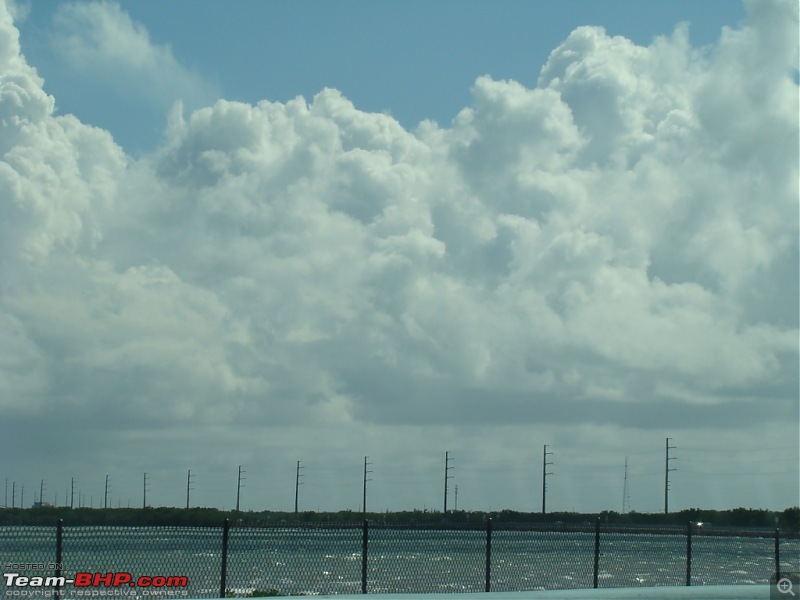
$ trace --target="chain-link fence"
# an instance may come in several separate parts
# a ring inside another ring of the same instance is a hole
[[[55,598],[152,597],[164,596],[205,597],[322,594],[513,591],[580,588],[768,583],[776,574],[800,571],[800,535],[768,531],[710,529],[689,524],[683,528],[631,528],[599,525],[492,525],[465,527],[400,526],[377,523],[342,525],[307,524],[254,527],[229,526],[227,521],[223,527],[134,527],[114,526],[0,527],[0,558],[4,567],[3,583],[6,597],[44,595]]]

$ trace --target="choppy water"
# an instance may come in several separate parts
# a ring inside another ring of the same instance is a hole
[[[240,596],[255,590],[275,589],[285,594],[356,593],[361,592],[362,556],[362,532],[361,528],[230,528],[226,589]],[[222,562],[222,528],[122,527],[65,527],[62,562],[67,579],[77,572],[128,572],[135,576],[188,576],[188,597],[218,597]],[[486,532],[476,530],[389,529],[372,527],[369,533],[367,573],[368,593],[395,592],[477,592],[485,590],[486,558]],[[492,591],[585,588],[593,586],[594,533],[583,532],[493,531],[490,565]],[[686,537],[680,534],[618,533],[602,532],[599,561],[599,587],[686,585]],[[693,536],[691,575],[693,585],[767,583],[774,570],[774,537],[713,536],[698,534]],[[56,560],[55,530],[51,527],[0,527],[0,558],[3,563],[50,563]],[[781,571],[800,571],[800,540],[781,539]],[[141,597],[154,596],[157,590],[134,589],[124,593]],[[63,598],[77,598],[79,590],[67,584]],[[4,598],[12,596],[2,580]],[[52,575],[51,571],[26,573],[30,575]]]

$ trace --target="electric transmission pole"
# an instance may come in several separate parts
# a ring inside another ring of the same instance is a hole
[[[44,484],[44,480],[43,478],[40,482],[39,504],[42,508],[44,503],[43,498]]]
[[[187,484],[186,505],[186,509],[189,509],[190,505],[190,500],[191,480],[192,476],[191,471],[191,469],[188,470],[187,479]]]
[[[626,455],[624,466],[624,482],[623,489],[622,510],[622,514],[626,513],[629,506],[628,479],[628,458]]]
[[[12,480],[12,509],[15,508],[16,488],[16,482]]]
[[[104,508],[107,509],[108,507],[108,495],[109,479],[109,475],[106,475],[105,479],[104,500]]]
[[[448,472],[454,468],[448,465],[452,459],[449,456],[450,452],[448,450],[446,453],[445,469],[444,484],[444,514],[447,514],[447,508],[448,486],[448,480],[454,477]]]
[[[242,475],[245,471],[242,470],[242,466],[240,464],[238,470],[237,490],[236,505],[236,512],[239,512],[240,508],[240,492],[242,485],[243,478]]]
[[[71,480],[70,504],[70,506],[71,510],[74,506],[74,477],[72,477]]]
[[[299,487],[300,484],[301,470],[305,467],[302,465],[302,461],[298,460],[296,466],[296,474],[295,497],[295,504],[294,508],[295,516],[295,520],[297,520],[298,516]]]
[[[670,468],[670,460],[674,460],[677,458],[669,456],[669,451],[676,448],[676,446],[670,446],[670,442],[672,438],[666,438],[665,459],[665,477],[664,500],[664,510],[665,514],[668,514],[669,486],[669,472],[677,470],[674,468]]]
[[[146,471],[143,476],[143,509],[147,509],[147,501],[146,503],[148,485],[147,484],[148,477]]]
[[[368,462],[368,456],[365,456],[364,461],[363,491],[363,497],[362,508],[363,516],[366,517],[367,507],[367,482],[372,480],[367,477],[368,473],[372,473],[372,471],[368,469],[368,465],[371,465],[373,463]]]
[[[544,445],[543,456],[543,463],[542,486],[542,514],[546,514],[546,497],[547,485],[546,481],[547,476],[553,473],[548,473],[547,468],[548,466],[553,464],[552,462],[548,462],[546,458],[550,455],[553,455],[553,452],[548,452],[548,445]]]

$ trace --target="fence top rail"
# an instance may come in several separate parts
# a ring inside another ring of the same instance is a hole
[[[487,527],[487,523],[477,524],[449,523],[392,523],[377,521],[369,521],[370,528],[376,529],[393,530],[417,530],[422,531],[426,530],[433,531],[485,531]]]
[[[706,525],[700,525],[693,523],[691,529],[693,536],[741,537],[764,538],[775,538],[775,529],[754,528],[714,527]],[[687,525],[670,527],[601,525],[601,532],[607,533],[630,534],[653,534],[676,535],[686,535]],[[783,539],[800,539],[800,534],[786,532],[779,529],[779,537]]]
[[[84,530],[88,531],[115,530],[123,530],[132,531],[136,530],[147,531],[151,530],[172,531],[214,531],[222,528],[222,523],[212,525],[204,524],[193,525],[181,524],[156,524],[152,525],[132,524],[98,524],[72,523],[64,522],[62,525],[64,530]],[[56,529],[56,523],[52,525],[0,525],[0,531],[47,531]]]
[[[293,521],[246,523],[230,521],[231,530],[317,531],[350,530],[361,530],[366,522],[315,522]],[[152,525],[132,524],[77,524],[63,523],[64,531],[102,531],[121,530],[146,532],[151,530],[211,532],[222,528],[223,522],[215,524],[156,524]],[[493,520],[492,527],[495,532],[595,533],[596,523],[558,523],[498,522]],[[401,523],[367,520],[368,528],[377,530],[438,531],[485,531],[488,523],[453,523],[449,522],[433,523],[405,522]],[[754,528],[717,527],[705,525],[692,524],[691,530],[693,536],[724,537],[775,538],[776,529]],[[600,534],[657,535],[686,535],[687,525],[677,526],[624,525],[600,523]],[[56,530],[54,525],[0,525],[0,532],[11,534],[28,531],[43,533]],[[777,536],[783,540],[800,540],[800,533],[778,530]]]
[[[273,522],[237,525],[232,523],[230,528],[243,529],[300,530],[361,530],[364,526],[365,521],[345,523],[303,522],[288,522]],[[477,525],[471,524],[437,523],[392,523],[380,521],[367,520],[368,529],[392,530],[443,531],[485,531],[486,524]]]
[[[230,522],[231,530],[265,529],[274,530],[290,530],[294,531],[301,530],[354,530],[363,528],[363,521],[359,522],[347,522],[337,523],[292,521],[282,521],[278,522],[250,523],[242,523]]]

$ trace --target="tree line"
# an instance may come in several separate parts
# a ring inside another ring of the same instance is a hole
[[[781,511],[747,508],[723,510],[686,509],[668,514],[606,511],[596,514],[568,512],[535,513],[506,510],[490,512],[478,511],[448,511],[446,515],[436,510],[419,510],[364,514],[350,510],[331,512],[232,511],[225,511],[214,508],[85,508],[39,506],[32,508],[0,508],[0,525],[54,525],[60,518],[66,526],[82,525],[105,526],[182,526],[219,527],[227,518],[232,526],[255,526],[307,524],[349,524],[360,523],[365,519],[373,523],[401,526],[481,526],[490,518],[497,524],[589,526],[599,517],[601,524],[619,526],[678,527],[692,522],[704,527],[717,529],[732,528],[769,529],[779,528],[786,533],[800,534],[800,507],[792,507]]]

